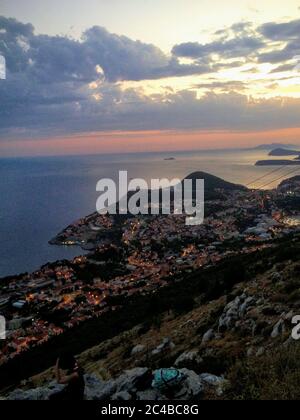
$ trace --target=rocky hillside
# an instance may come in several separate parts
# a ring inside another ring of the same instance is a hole
[[[147,322],[100,344],[79,355],[79,360],[87,375],[87,398],[100,400],[105,399],[166,399],[170,397],[156,389],[152,382],[157,369],[175,367],[183,373],[184,379],[178,389],[174,389],[173,398],[184,399],[300,399],[300,350],[299,343],[291,338],[292,318],[300,312],[299,256],[283,249],[280,254],[263,261],[257,261],[259,269],[257,274],[248,276],[242,281],[234,280],[235,285],[231,291],[213,300],[206,300],[202,294],[193,296],[194,304],[192,308],[179,311],[170,310],[153,318]],[[9,395],[9,399],[46,399],[55,387],[53,383],[48,385],[53,379],[53,371],[49,370],[27,381],[22,388]]]
[[[140,401],[162,401],[170,399],[168,392],[156,389],[153,383],[153,378],[158,371],[152,371],[148,368],[136,368],[131,370],[127,370],[117,378],[106,381],[101,380],[97,375],[85,375],[85,384],[86,382],[85,397],[86,400],[102,401],[106,400],[121,401],[139,400]],[[198,400],[207,392],[214,392],[216,396],[222,396],[227,385],[227,381],[223,378],[212,375],[206,374],[199,375],[190,370],[184,368],[177,371],[183,376],[182,381],[177,385],[172,394],[172,399],[179,400]],[[7,398],[9,400],[48,400],[52,394],[61,390],[63,386],[57,385],[53,380],[49,385],[27,390],[18,389],[11,393]]]

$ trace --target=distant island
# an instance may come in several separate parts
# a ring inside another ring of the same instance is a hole
[[[300,160],[261,160],[256,162],[255,166],[296,166],[300,165]]]
[[[271,143],[273,144],[265,144],[259,145],[253,148],[247,150],[253,150],[270,151],[278,149],[294,149],[298,146],[289,144]]]
[[[277,148],[273,150],[269,153],[269,156],[298,156],[300,155],[300,151],[286,149],[284,148]]]
[[[166,158],[163,160],[168,161],[173,161],[177,160],[173,157],[168,157],[170,158]],[[299,154],[300,154],[300,153],[299,152]]]

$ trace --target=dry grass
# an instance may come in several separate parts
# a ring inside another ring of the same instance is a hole
[[[296,343],[288,347],[278,350],[274,350],[263,356],[237,362],[230,371],[228,377],[232,385],[232,389],[227,396],[230,399],[253,400],[300,400],[300,344]]]

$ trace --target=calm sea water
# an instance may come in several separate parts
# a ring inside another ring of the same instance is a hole
[[[255,167],[254,163],[259,159],[266,158],[267,152],[221,152],[196,152],[182,153],[96,156],[6,159],[0,159],[0,277],[34,270],[44,263],[65,258],[71,258],[82,253],[81,249],[50,246],[47,242],[67,225],[78,218],[94,211],[97,197],[95,187],[98,180],[103,177],[117,179],[119,170],[127,170],[130,178],[141,177],[146,179],[167,177],[172,178],[182,178],[194,171],[206,171],[232,182],[246,184],[274,169],[269,167]],[[176,157],[175,161],[165,161],[164,157]],[[273,179],[274,175],[266,179]]]

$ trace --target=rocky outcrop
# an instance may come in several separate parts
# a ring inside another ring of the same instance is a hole
[[[144,352],[145,348],[145,346],[143,345],[138,345],[134,347],[131,352],[131,356],[136,356],[136,355],[141,353]]]
[[[222,377],[220,377],[213,375],[205,373],[200,375],[200,380],[207,385],[211,387],[215,390],[217,396],[222,396],[224,392],[229,385],[229,382]]]
[[[48,400],[50,396],[51,395],[63,389],[63,385],[59,385],[54,382],[52,382],[46,387],[40,387],[35,389],[24,391],[20,389],[18,389],[12,392],[7,398],[9,400]]]
[[[105,400],[122,401],[137,400],[154,401],[171,399],[170,395],[166,396],[163,392],[153,386],[152,382],[156,372],[153,372],[147,368],[137,368],[124,372],[120,377],[105,382],[94,375],[85,375],[85,381],[86,385],[85,392],[85,400],[103,401]],[[170,389],[172,395],[172,399],[179,400],[201,400],[206,389],[213,388],[217,395],[221,395],[225,382],[224,378],[208,374],[199,375],[193,371],[184,368],[179,370],[184,379],[174,390]],[[7,396],[7,400],[48,400],[53,393],[60,391],[64,387],[53,382],[49,386],[28,390],[16,390]]]
[[[202,345],[204,345],[208,343],[215,338],[215,334],[213,329],[211,329],[207,331],[204,335],[202,339]]]
[[[176,367],[180,368],[184,367],[202,365],[200,364],[204,361],[203,360],[200,356],[198,351],[197,350],[193,350],[195,351],[186,352],[182,354],[176,359],[175,364]]]
[[[152,351],[152,355],[155,356],[157,356],[161,354],[166,351],[171,350],[175,348],[175,345],[170,338],[165,338],[161,344],[155,349]]]
[[[238,321],[242,320],[245,316],[248,310],[254,306],[255,302],[254,297],[248,296],[244,293],[243,295],[236,297],[234,301],[230,302],[224,309],[223,313],[219,320],[219,331],[222,332],[233,329],[237,326],[239,326]]]
[[[274,327],[272,332],[271,335],[272,338],[276,338],[284,334],[286,330],[285,325],[285,323],[283,319],[280,319]]]

